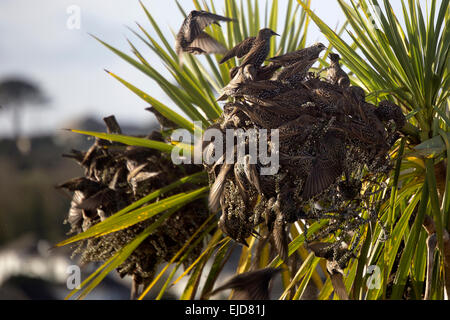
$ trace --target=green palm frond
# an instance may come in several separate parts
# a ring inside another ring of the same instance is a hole
[[[360,226],[361,237],[354,236],[350,243],[360,254],[359,259],[353,259],[344,271],[344,283],[352,299],[402,298],[408,282],[414,298],[421,299],[427,261],[425,241],[428,235],[422,226],[426,216],[432,217],[435,222],[441,257],[429,282],[436,284],[447,272],[444,261],[444,235],[450,224],[450,172],[448,156],[450,152],[449,119],[450,66],[449,62],[450,28],[448,21],[450,0],[432,1],[426,18],[418,0],[402,1],[402,25],[387,0],[338,1],[347,20],[339,32],[333,30],[310,9],[311,1],[289,0],[283,9],[278,1],[236,0],[223,0],[224,12],[216,12],[217,1],[192,1],[196,10],[205,10],[234,18],[238,23],[228,23],[221,28],[213,26],[205,30],[229,49],[248,36],[255,35],[261,27],[270,27],[282,35],[279,39],[272,39],[271,55],[287,53],[306,46],[310,21],[314,22],[330,42],[329,53],[332,47],[338,51],[345,66],[350,70],[353,83],[372,93],[368,98],[373,102],[388,98],[399,104],[407,115],[408,123],[403,129],[404,138],[393,146],[391,155],[395,163],[392,172],[377,183],[386,185],[392,193],[376,192],[370,197],[370,202],[377,203],[378,223]],[[174,38],[167,38],[148,6],[140,2],[151,29],[138,23],[136,29],[129,28],[134,38],[153,52],[164,65],[165,70],[157,70],[132,41],[128,40],[131,55],[94,36],[96,40],[119,57],[144,74],[165,93],[172,103],[167,105],[112,72],[106,71],[138,97],[151,105],[166,118],[191,133],[215,123],[222,113],[222,109],[216,100],[218,93],[230,81],[229,70],[238,64],[237,58],[219,65],[220,55],[199,57],[186,55],[182,67],[174,50]],[[98,270],[82,283],[82,292],[78,297],[83,298],[110,272],[116,268],[175,211],[181,211],[193,201],[207,196],[209,188],[206,171],[180,179],[155,191],[85,231],[58,244],[63,245],[112,233],[153,218],[153,223],[102,265]],[[213,213],[143,290],[139,298],[145,298],[167,276],[156,298],[161,299],[168,288],[182,278],[188,278],[180,299],[190,299],[207,296],[236,246],[217,227],[217,218]],[[308,285],[313,284],[319,289],[318,299],[337,299],[329,277],[322,277],[326,272],[325,260],[316,257],[304,249],[306,230],[310,235],[326,228],[329,223],[326,219],[317,222],[305,229],[301,222],[296,223],[291,232],[292,240],[289,245],[289,256],[297,252],[303,260],[297,270],[283,271],[284,292],[279,299],[301,299]],[[122,135],[74,130],[71,131],[126,145],[150,148],[169,154],[176,145],[190,154],[194,146],[186,143],[167,143]],[[237,273],[249,270],[256,244],[253,237],[248,248],[242,247]],[[269,253],[262,249],[257,263],[261,267],[280,267],[283,263],[279,256],[269,262]],[[181,265],[187,261],[190,250],[198,244],[206,242],[202,250],[180,276],[175,277]],[[374,265],[380,273],[379,286],[369,289],[367,285],[370,276],[365,270]],[[435,167],[443,161],[446,165],[444,189],[437,190],[443,180],[435,176]],[[442,298],[442,285],[432,285],[432,297]],[[342,32],[348,32],[353,43],[347,43],[342,38]],[[174,2],[185,17],[186,11],[179,2]],[[361,218],[368,219],[371,213],[363,209]],[[177,188],[188,185],[192,187],[176,194]],[[373,15],[373,8],[381,8],[377,17]],[[206,280],[200,289],[200,280],[204,275]],[[68,298],[81,291],[75,289]],[[184,115],[177,113],[174,108],[179,108]],[[321,59],[321,68],[328,64]],[[374,17],[379,24],[373,24]]]

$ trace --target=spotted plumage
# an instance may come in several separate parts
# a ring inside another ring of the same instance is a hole
[[[286,67],[276,76],[277,80],[286,81],[290,82],[292,84],[297,84],[305,79],[310,69],[317,60],[317,58],[313,59],[303,59],[298,61],[293,64]]]
[[[257,37],[252,43],[252,45],[250,49],[243,59],[240,65],[241,68],[245,67],[246,65],[251,64],[258,68],[263,64],[267,57],[270,51],[270,40],[272,36],[279,35],[272,30],[268,28],[264,28],[259,31]]]
[[[254,37],[249,37],[237,44],[237,45],[227,52],[225,54],[219,63],[222,64],[234,57],[241,58],[248,54],[251,49],[253,46],[256,39],[256,37],[252,36]]]
[[[294,64],[300,61],[306,60],[307,61],[317,59],[322,51],[327,48],[321,43],[317,43],[309,47],[299,50],[292,52],[286,53],[286,54],[270,58],[269,61],[270,61],[283,66],[289,66]]]

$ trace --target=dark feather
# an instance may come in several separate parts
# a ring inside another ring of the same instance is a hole
[[[309,199],[322,192],[335,182],[337,178],[343,173],[342,152],[344,147],[343,143],[330,132],[322,138],[321,145],[322,149],[313,162],[313,166],[311,172],[306,180],[303,192],[303,199]]]
[[[78,208],[91,211],[91,210],[95,210],[116,202],[116,193],[113,189],[105,188],[94,195],[82,201],[78,206]]]
[[[270,280],[282,269],[268,268],[243,273],[233,277],[224,284],[210,293],[209,296],[227,289],[234,289],[233,300],[270,300]]]
[[[253,64],[257,68],[259,68],[266,58],[269,53],[270,49],[270,40],[272,36],[277,35],[275,32],[268,28],[264,28],[259,31],[257,36],[252,45],[251,48],[245,56],[240,65],[241,69],[242,68],[249,64]]]
[[[330,279],[335,292],[341,301],[342,300],[349,300],[349,296],[344,282],[343,275],[342,271],[339,271],[333,268],[333,262],[327,261],[327,270],[330,275]]]
[[[210,210],[215,211],[219,210],[220,204],[220,200],[222,196],[225,185],[226,178],[228,174],[233,166],[234,165],[228,164],[223,164],[219,174],[216,178],[210,190],[208,202],[209,202],[209,206]]]
[[[289,256],[288,251],[288,236],[286,230],[286,223],[283,215],[279,207],[279,204],[277,200],[274,207],[276,215],[276,217],[274,222],[272,234],[273,236],[275,246],[280,257],[286,263]]]
[[[190,45],[186,50],[194,54],[221,54],[225,53],[227,49],[221,44],[216,40],[206,33],[205,32],[201,32]],[[196,50],[192,50],[193,47]]]
[[[324,50],[325,46],[321,43],[317,43],[310,47],[299,50],[292,52],[286,53],[286,54],[270,58],[269,61],[271,61],[284,66],[288,66],[293,64],[299,61],[305,60],[318,59],[320,52]]]
[[[259,177],[259,173],[258,173],[256,164],[254,164],[250,163],[250,156],[247,155],[245,158],[245,164],[244,171],[247,179],[250,183],[251,185],[255,187],[258,192],[258,193],[262,194],[262,191]]]
[[[256,38],[257,37],[249,37],[244,40],[238,44],[226,53],[220,61],[219,64],[222,64],[230,59],[234,57],[241,58],[243,57],[249,52],[253,45]]]
[[[218,21],[224,21],[228,22],[233,21],[233,19],[204,11],[199,11],[193,10],[184,21],[176,37],[176,51],[181,61],[182,53],[187,52],[197,54],[201,54],[210,52],[218,52],[222,53],[227,52],[225,48],[217,43],[217,41],[206,35],[203,31],[206,27],[212,24],[218,24]],[[200,36],[199,41],[195,42]]]
[[[62,188],[66,189],[70,191],[81,191],[86,194],[91,195],[97,192],[102,188],[100,184],[98,182],[88,179],[84,177],[79,177],[81,178],[75,178],[68,181],[67,182],[57,186],[57,188]]]

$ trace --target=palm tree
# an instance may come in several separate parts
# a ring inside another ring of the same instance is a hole
[[[310,1],[289,1],[285,11],[280,11],[276,0],[265,7],[265,21],[260,20],[259,1],[244,1],[225,0],[225,16],[237,18],[238,22],[222,28],[210,27],[207,32],[230,48],[264,26],[276,29],[280,14],[286,17],[280,41],[272,40],[270,56],[304,48],[310,19],[314,21],[331,43],[326,53],[337,50],[345,67],[350,70],[352,84],[360,86],[368,93],[367,100],[375,104],[385,99],[400,105],[407,119],[401,139],[393,144],[390,154],[394,162],[393,169],[375,177],[382,191],[371,194],[367,201],[376,208],[376,219],[371,208],[359,208],[358,217],[369,222],[357,226],[347,243],[359,257],[345,264],[339,275],[329,270],[326,255],[314,253],[313,246],[305,246],[305,227],[309,234],[322,233],[330,224],[330,218],[324,217],[306,224],[296,223],[290,229],[289,256],[298,256],[301,263],[296,267],[285,268],[281,274],[285,290],[280,299],[300,299],[310,283],[318,288],[318,299],[379,299],[383,298],[442,299],[450,284],[448,267],[450,194],[448,155],[450,151],[448,127],[450,123],[449,116],[449,1],[433,1],[425,18],[419,1],[409,0],[407,4],[402,1],[404,24],[400,24],[388,1],[366,0],[346,2],[337,0],[348,20],[340,32],[333,31],[310,8]],[[102,44],[155,81],[175,104],[188,116],[189,120],[112,72],[108,73],[178,126],[194,133],[194,121],[208,127],[217,121],[223,111],[216,101],[216,94],[230,81],[229,70],[236,65],[235,59],[219,66],[219,56],[206,56],[204,60],[188,55],[184,65],[180,66],[172,42],[166,39],[156,21],[147,8],[141,4],[158,39],[154,38],[140,25],[132,32],[161,59],[177,84],[173,84],[151,65],[129,40],[134,58],[96,38]],[[142,292],[142,299],[166,273],[168,277],[157,297],[161,298],[168,285],[190,275],[181,299],[205,297],[213,288],[219,274],[235,247],[217,226],[217,219],[213,215],[192,236],[188,243],[199,236],[208,240],[195,261],[173,282],[173,277],[182,263],[189,246],[184,246]],[[160,195],[190,181],[190,176],[156,191],[92,227],[60,243],[64,245],[122,230],[173,208],[179,209],[191,201],[208,195],[207,182],[196,191],[172,195],[153,203],[155,192]],[[237,274],[254,267],[278,267],[284,263],[280,257],[270,255],[268,244],[250,237],[247,247],[242,247]],[[138,245],[160,225],[160,220],[112,256],[101,268],[81,285],[85,296],[107,273],[121,265]],[[185,144],[167,143],[116,134],[71,130],[80,133],[128,145],[152,148],[168,153],[178,146],[189,152],[190,146]],[[214,2],[201,4],[194,0],[195,8],[215,12]],[[374,27],[371,7],[378,8],[378,28]],[[352,40],[350,45],[339,35],[347,28]],[[335,240],[340,230],[333,234],[327,234],[326,241]],[[204,272],[206,277],[200,292],[200,277]],[[323,58],[319,69],[329,66]],[[209,260],[212,268],[204,268]],[[342,283],[337,289],[336,278]],[[176,2],[185,17],[184,9]],[[319,274],[328,274],[325,280]]]

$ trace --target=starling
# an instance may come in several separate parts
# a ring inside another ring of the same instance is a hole
[[[249,52],[252,48],[256,39],[257,38],[253,36],[247,38],[238,44],[226,53],[220,61],[219,64],[222,64],[234,57],[241,58],[248,54]]]
[[[336,102],[342,99],[344,95],[343,89],[335,85],[333,85],[325,81],[321,81],[318,77],[304,82],[304,86],[310,90],[313,95],[312,98],[312,102],[318,103],[320,105],[324,104],[327,105],[336,105]]]
[[[275,246],[278,253],[281,259],[286,262],[289,256],[288,253],[288,235],[286,229],[287,224],[283,213],[280,207],[281,205],[279,200],[277,200],[274,205],[273,209],[274,209],[276,215],[275,220],[273,224],[272,236],[273,236]]]
[[[315,243],[308,244],[308,248],[311,249],[316,257],[323,258],[327,260],[326,264],[327,270],[330,276],[330,279],[334,289],[340,300],[349,300],[349,296],[344,283],[343,278],[343,270],[349,259],[355,255],[348,250],[342,247],[342,245],[337,246],[334,244],[317,242]]]
[[[256,189],[259,194],[263,193],[262,192],[261,186],[259,178],[259,173],[256,164],[251,163],[251,157],[250,155],[246,155],[245,157],[244,155],[244,172],[247,179],[251,186],[252,186]]]
[[[264,63],[270,50],[270,40],[272,36],[279,35],[269,28],[265,28],[260,30],[250,49],[244,58],[240,65],[240,68],[244,68],[246,65],[251,64],[258,68]]]
[[[152,112],[155,116],[160,125],[161,129],[161,131],[164,131],[164,129],[177,129],[179,126],[172,121],[163,116],[155,107],[152,106],[145,109],[146,110]]]
[[[321,43],[316,43],[310,47],[299,50],[292,52],[286,53],[286,54],[270,58],[269,60],[277,64],[284,66],[289,66],[303,60],[311,60],[318,59],[319,55],[322,51],[327,48]]]
[[[329,69],[328,67],[327,77],[328,81],[333,84],[336,84],[342,87],[347,88],[350,86],[350,81],[349,77],[345,71],[343,71],[340,65],[339,60],[340,62],[340,57],[338,54],[330,53],[329,58],[330,56],[331,63]]]
[[[242,97],[246,100],[250,102],[255,103],[262,105],[266,105],[269,103],[267,101],[275,97],[283,92],[287,89],[286,85],[279,81],[267,80],[262,81],[257,81],[247,82],[238,89],[235,94],[236,97]]]
[[[326,189],[335,182],[338,177],[343,173],[343,163],[342,159],[344,154],[344,144],[338,134],[335,130],[329,130],[320,142],[321,149],[314,160],[311,172],[307,178],[305,184],[303,191],[303,199],[308,200],[320,193]]]
[[[300,116],[293,120],[285,123],[278,127],[279,131],[279,135],[280,141],[289,141],[293,139],[293,138],[300,143],[304,143],[310,133],[312,127],[317,123],[317,119],[309,114],[304,113],[300,115]],[[285,147],[292,150],[292,145],[288,142]],[[299,128],[302,128],[300,132],[299,133]],[[304,156],[305,159],[310,157]]]
[[[361,87],[357,86],[351,86],[344,90],[344,96],[346,96],[349,101],[350,108],[346,108],[351,110],[351,116],[358,116],[362,121],[367,122],[367,117],[364,112],[362,106],[366,103],[365,100],[366,97],[365,92]]]
[[[237,103],[236,108],[241,111],[254,123],[264,128],[269,129],[274,127],[278,127],[284,121],[277,112],[276,107],[268,108],[270,107],[263,107],[256,104],[250,106],[245,103]]]
[[[231,214],[227,214],[226,210],[223,211],[218,223],[219,228],[223,231],[224,234],[230,237],[235,241],[247,247],[248,247],[248,243],[247,243],[246,239],[252,235],[255,235],[254,226],[248,221],[243,221],[241,217],[236,215]]]
[[[364,89],[358,86],[349,86],[347,90],[359,104],[365,102],[366,95]]]
[[[378,109],[377,107],[374,112],[375,112],[376,116],[382,121],[387,121],[392,120],[394,121],[396,125],[396,129],[399,130],[403,128],[406,123],[406,119],[400,107],[397,105],[387,100],[384,100],[379,103]]]
[[[317,60],[317,57],[312,59],[304,59],[300,60],[289,66],[284,68],[277,76],[277,80],[284,80],[289,82],[292,84],[296,84],[304,80],[307,75],[309,70],[312,66]]]
[[[255,81],[269,80],[272,78],[276,71],[280,69],[281,67],[282,66],[271,62],[268,65],[260,67],[255,73]],[[230,78],[234,78],[240,68],[238,67],[234,67],[230,69]]]
[[[90,179],[83,177],[78,177],[80,178],[75,178],[70,180],[65,183],[59,185],[55,188],[63,188],[73,192],[76,191],[82,191],[92,195],[102,189],[102,185],[99,183]]]
[[[193,54],[209,54],[213,53],[222,54],[226,52],[226,48],[209,35],[203,31],[206,27],[212,24],[219,25],[218,21],[224,21],[228,22],[233,21],[233,19],[204,11],[199,11],[193,10],[184,21],[176,38],[176,50],[181,62],[182,60],[182,53],[187,52]]]
[[[311,96],[308,90],[291,90],[283,92],[284,90],[281,89],[279,94],[275,95],[272,97],[267,97],[259,102],[260,106],[271,107],[276,107],[287,120],[292,120],[300,114],[299,107],[306,103],[310,101]],[[245,96],[247,99],[249,97]]]
[[[240,195],[246,204],[248,200],[247,191],[249,187],[248,182],[246,179],[244,166],[245,166],[244,162],[242,161],[238,161],[238,162],[234,164],[234,179],[238,187]]]
[[[282,270],[279,268],[265,268],[240,274],[230,279],[223,285],[211,292],[208,296],[210,296],[227,289],[234,289],[233,300],[270,300],[270,282],[275,275]]]
[[[365,124],[375,131],[381,139],[385,140],[384,139],[386,131],[381,119],[380,120],[377,114],[377,108],[373,105],[369,103],[365,102],[360,106],[364,114]]]
[[[116,212],[121,209],[118,205],[118,201],[121,199],[118,199],[119,193],[116,191],[109,188],[105,188],[92,196],[83,200],[78,206],[78,208],[84,210],[88,211],[92,211],[97,210],[102,221],[105,217],[105,211],[108,216],[111,214]]]

